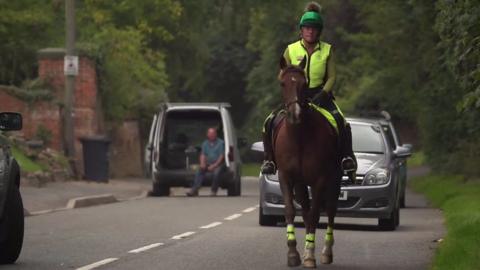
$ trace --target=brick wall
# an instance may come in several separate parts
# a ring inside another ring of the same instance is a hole
[[[38,102],[30,104],[25,102],[14,96],[8,94],[7,90],[0,87],[0,111],[7,111],[20,112],[23,116],[23,128],[22,133],[26,139],[31,139],[35,137],[39,128],[42,126],[50,131],[52,135],[51,142],[49,146],[57,150],[62,150],[62,140],[61,119],[59,107],[48,102]]]
[[[10,95],[8,91],[0,87],[0,111],[14,111],[22,113],[24,120],[24,128],[22,132],[27,140],[34,138],[39,127],[43,126],[52,132],[52,139],[49,147],[59,150],[63,150],[63,127],[62,106],[65,89],[65,79],[63,71],[64,65],[63,61],[65,53],[63,49],[42,49],[38,53],[39,68],[38,73],[40,78],[48,83],[54,92],[54,99],[49,102],[38,102],[28,103],[14,96]],[[76,169],[81,175],[83,171],[83,151],[80,138],[90,136],[106,134],[100,97],[98,93],[97,78],[95,62],[87,57],[79,56],[79,73],[76,77],[73,112],[74,116]],[[138,125],[137,121],[125,121],[109,131],[112,140],[111,149],[111,172],[116,176],[137,176],[142,174],[141,155],[141,148]]]

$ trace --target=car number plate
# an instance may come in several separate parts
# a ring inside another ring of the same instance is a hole
[[[344,201],[346,201],[348,198],[348,192],[346,191],[341,191],[338,199]]]

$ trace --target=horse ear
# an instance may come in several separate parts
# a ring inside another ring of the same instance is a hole
[[[307,61],[307,57],[305,55],[304,57],[300,63],[299,66],[301,69],[305,69]]]
[[[287,67],[288,64],[287,63],[284,57],[282,55],[280,58],[279,66],[280,64],[280,69],[283,70]]]

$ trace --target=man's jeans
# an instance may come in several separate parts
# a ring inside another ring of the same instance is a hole
[[[219,185],[220,175],[223,170],[224,166],[220,166],[216,168],[212,172],[205,170],[205,171],[200,169],[196,174],[195,176],[194,183],[192,188],[197,190],[201,187],[205,177],[213,177],[212,182],[211,190],[214,192],[217,192]]]

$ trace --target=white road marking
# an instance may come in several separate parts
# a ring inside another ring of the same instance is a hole
[[[163,243],[154,243],[154,244],[143,246],[145,247],[141,247],[133,250],[128,251],[128,253],[138,253],[146,251],[153,248],[157,248],[156,247],[164,245]]]
[[[246,209],[241,212],[247,213],[251,212],[257,209],[255,208],[257,207],[250,207]]]
[[[230,221],[233,220],[242,216],[242,214],[234,214],[230,216],[229,216],[223,219],[228,220]]]
[[[185,232],[185,233],[173,236],[171,239],[175,240],[179,240],[185,238],[194,234],[196,233],[194,232]]]
[[[117,260],[119,259],[117,258],[108,258],[101,261],[96,262],[89,265],[84,266],[76,269],[77,270],[88,270],[92,269],[108,264]]]
[[[213,222],[213,223],[203,226],[202,226],[198,228],[204,229],[208,229],[218,226],[222,224],[222,222]]]

